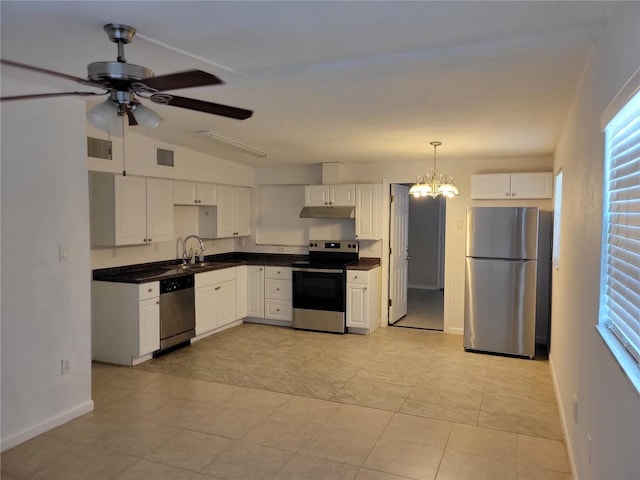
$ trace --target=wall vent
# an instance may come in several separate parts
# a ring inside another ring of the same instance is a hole
[[[174,151],[165,149],[157,148],[157,164],[159,165],[173,167],[174,165]]]
[[[112,160],[112,143],[110,140],[98,139],[100,138],[87,137],[87,153],[89,157],[98,158],[108,160]]]

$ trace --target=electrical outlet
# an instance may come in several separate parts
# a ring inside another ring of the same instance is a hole
[[[61,375],[66,375],[70,373],[70,360],[68,359],[61,359]]]
[[[578,399],[576,394],[574,394],[573,399],[573,419],[574,423],[578,424]]]

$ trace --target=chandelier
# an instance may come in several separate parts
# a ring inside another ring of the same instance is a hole
[[[441,195],[451,198],[451,197],[459,195],[459,191],[455,185],[451,176],[444,173],[438,173],[436,170],[436,150],[438,146],[442,145],[442,142],[434,141],[429,143],[434,147],[433,168],[431,173],[418,176],[414,185],[410,188],[409,193],[417,198],[429,196],[435,198]]]

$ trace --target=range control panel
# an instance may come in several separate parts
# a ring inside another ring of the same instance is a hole
[[[310,240],[309,245],[309,252],[338,252],[357,253],[359,250],[359,245],[358,241],[352,240],[344,240],[340,241],[328,240]]]

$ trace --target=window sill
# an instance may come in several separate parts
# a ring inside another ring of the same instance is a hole
[[[611,352],[615,360],[618,364],[625,375],[630,381],[636,391],[636,395],[640,398],[640,367],[633,357],[631,355],[620,343],[617,337],[604,325],[597,325],[596,328],[604,342]]]

